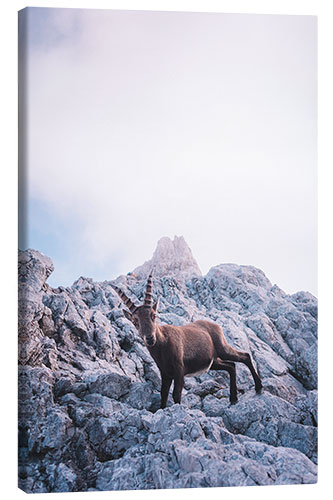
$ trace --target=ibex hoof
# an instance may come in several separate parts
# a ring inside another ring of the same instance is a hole
[[[230,399],[230,404],[233,405],[237,403],[238,402],[238,398],[236,397],[237,398]]]
[[[256,388],[256,392],[258,395],[262,394],[263,390],[263,389],[262,385],[261,387]]]

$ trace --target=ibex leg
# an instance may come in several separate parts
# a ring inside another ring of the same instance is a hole
[[[228,372],[230,377],[230,403],[233,404],[237,402],[237,393],[236,374],[236,370],[235,363],[231,361],[223,361],[219,359],[215,359],[211,367],[211,370],[224,370]]]
[[[168,399],[169,392],[172,381],[172,378],[161,375],[162,376],[161,395],[161,407],[162,409],[166,407]]]
[[[175,403],[181,403],[181,397],[182,391],[184,384],[184,375],[182,374],[178,374],[174,379],[174,383],[173,398]]]
[[[253,365],[252,360],[250,354],[246,352],[238,351],[230,346],[223,346],[223,350],[219,353],[219,357],[224,361],[230,361],[241,362],[245,364],[250,370],[254,380],[255,384],[255,389],[257,393],[260,393],[262,388],[262,383],[260,378]]]

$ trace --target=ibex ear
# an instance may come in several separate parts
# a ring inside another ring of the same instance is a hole
[[[133,323],[133,317],[132,315],[128,310],[124,309],[123,310],[124,316],[130,321]]]
[[[159,299],[157,299],[157,300],[153,306],[152,305],[152,309],[156,312],[157,312],[158,305],[159,303]]]

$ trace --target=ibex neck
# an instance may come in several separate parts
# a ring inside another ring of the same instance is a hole
[[[163,342],[164,338],[164,337],[161,327],[158,325],[156,325],[156,331],[155,329],[156,335],[156,339],[157,343]]]

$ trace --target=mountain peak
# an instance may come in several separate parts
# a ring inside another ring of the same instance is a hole
[[[188,276],[198,275],[201,276],[201,272],[197,263],[193,256],[190,248],[186,242],[183,236],[174,236],[173,240],[168,237],[162,237],[158,242],[152,258],[132,271],[139,277],[146,277],[150,272],[153,265],[154,267],[155,274],[160,276],[168,274],[179,273]]]

